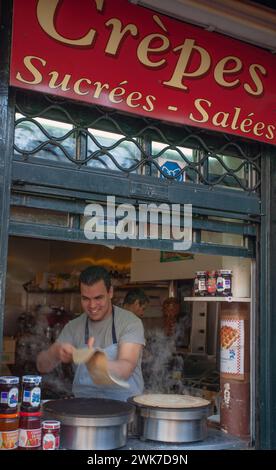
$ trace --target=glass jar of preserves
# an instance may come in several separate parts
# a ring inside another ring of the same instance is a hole
[[[60,421],[54,420],[46,420],[42,422],[42,450],[55,450],[59,449],[60,443]]]
[[[205,271],[200,271],[196,272],[196,275],[194,283],[194,292],[195,296],[203,296],[207,295],[207,272]]]
[[[41,376],[33,375],[27,375],[22,377],[22,396],[21,411],[32,413],[40,410],[41,392],[41,386],[40,388],[41,380]]]
[[[230,270],[219,270],[217,274],[217,278],[216,287],[217,296],[231,297],[232,295],[232,271]]]
[[[19,423],[18,412],[13,414],[0,414],[0,450],[14,450],[18,448],[19,428]]]
[[[20,412],[19,427],[19,450],[36,450],[40,449],[41,445],[41,412],[35,412],[31,413],[25,412]]]
[[[207,288],[208,296],[216,296],[216,288],[217,276],[217,272],[213,270],[208,272],[207,281]]]
[[[11,376],[0,376],[0,414],[4,414],[9,413],[13,414],[17,412],[18,405],[19,383],[19,377]]]

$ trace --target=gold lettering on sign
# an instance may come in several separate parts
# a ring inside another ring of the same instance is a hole
[[[49,82],[49,88],[55,89],[60,87],[62,90],[63,91],[69,91],[70,89],[70,87],[66,86],[69,84],[71,77],[71,75],[70,74],[66,74],[60,83],[58,85],[57,81],[59,77],[59,73],[57,71],[53,71],[49,73],[49,76],[51,76],[51,78]]]
[[[74,85],[74,89],[75,93],[81,95],[85,95],[89,94],[89,91],[81,91],[80,87],[82,83],[82,82],[86,82],[89,85],[93,84],[92,83],[90,79],[85,78],[81,78],[77,80]]]
[[[153,53],[156,54],[160,52],[167,51],[170,46],[170,42],[168,38],[162,34],[157,34],[153,33],[145,37],[140,43],[137,50],[137,55],[140,62],[149,67],[158,67],[164,64],[167,61],[164,59],[154,62],[149,59],[149,53]],[[162,43],[159,47],[150,47],[150,43],[156,39],[161,39]]]
[[[25,56],[23,61],[26,68],[33,76],[33,80],[29,80],[23,77],[20,72],[17,73],[16,78],[18,80],[24,83],[35,85],[36,85],[42,82],[43,78],[42,74],[41,74],[37,68],[33,65],[32,60],[37,60],[41,62],[44,67],[46,65],[46,61],[43,59],[39,57],[33,56]]]
[[[229,114],[228,112],[224,112],[220,111],[216,113],[213,118],[213,122],[214,126],[220,126],[225,128],[229,126],[228,122],[227,122],[229,118]]]
[[[257,136],[260,137],[264,135],[267,140],[272,140],[274,137],[275,126],[270,124],[266,125],[263,121],[255,122],[255,112],[245,113],[240,107],[234,107],[231,112],[219,111],[213,114],[212,107],[213,106],[211,102],[207,100],[199,98],[194,101],[194,105],[199,114],[190,113],[189,118],[193,121],[203,123],[210,123],[215,126],[225,128],[230,126],[232,130],[237,130],[244,134],[252,133]]]
[[[209,116],[205,109],[202,106],[203,103],[205,103],[209,106],[207,107],[211,107],[211,102],[205,99],[199,99],[196,99],[194,103],[195,104],[195,108],[198,110],[201,115],[201,119],[197,117],[194,116],[193,113],[190,113],[189,117],[192,121],[197,122],[207,122],[209,118]]]
[[[133,24],[129,24],[122,29],[122,22],[116,18],[112,18],[105,23],[106,26],[112,26],[112,31],[109,40],[105,49],[105,52],[112,55],[116,55],[117,52],[121,43],[121,42],[125,35],[130,34],[134,37],[138,35],[138,31],[137,27]]]
[[[268,125],[267,130],[268,128],[268,134],[265,134],[265,137],[270,140],[272,140],[274,137],[274,132],[273,132],[276,128],[276,127],[272,125]]]
[[[242,109],[238,107],[234,107],[235,110],[234,115],[231,126],[232,131],[233,130],[238,130],[239,128],[237,124],[240,114],[241,110]]]
[[[268,74],[267,73],[266,69],[262,66],[258,64],[251,64],[249,68],[249,72],[252,79],[256,87],[255,91],[248,83],[244,83],[244,89],[250,94],[257,96],[262,94],[264,89],[263,84],[258,75],[257,72],[258,70],[262,75],[266,76]]]
[[[256,123],[253,129],[253,133],[258,136],[262,136],[263,134],[263,132],[262,132],[265,127],[265,124],[263,122],[260,122]]]
[[[110,91],[109,96],[109,100],[114,103],[119,103],[123,101],[123,98],[121,98],[126,92],[126,91],[122,86],[122,85],[126,85],[129,82],[125,81],[121,81],[123,82],[120,82],[119,86]]]
[[[60,0],[38,0],[37,7],[37,18],[40,25],[43,30],[51,37],[56,40],[65,44],[79,46],[85,46],[92,45],[96,32],[94,29],[90,29],[90,31],[82,37],[78,39],[72,39],[66,38],[58,33],[55,26],[54,21],[57,10],[58,5],[60,2]],[[96,1],[96,6],[97,10],[102,11],[104,2],[104,0]]]
[[[226,81],[224,78],[225,75],[228,75],[233,74],[239,72],[242,68],[242,63],[240,59],[234,56],[227,56],[229,57],[225,57],[218,62],[214,70],[214,77],[217,83],[222,86],[230,88],[235,86],[239,84],[241,80],[237,79],[236,79],[232,81]],[[227,63],[232,62],[230,61],[235,62],[235,65],[230,69],[231,68],[226,68],[227,64]]]
[[[146,95],[146,101],[147,105],[143,105],[142,107],[145,111],[150,112],[152,112],[154,109],[154,105],[153,101],[156,101],[156,97],[152,95],[148,95],[147,97]]]
[[[169,86],[187,90],[188,88],[182,81],[184,77],[193,78],[199,77],[203,75],[209,70],[211,63],[211,59],[209,53],[203,48],[199,46],[195,45],[195,40],[190,39],[186,39],[183,44],[173,49],[175,51],[181,51],[180,56],[174,71],[173,75],[170,80],[163,83]],[[199,53],[200,57],[200,64],[198,68],[192,72],[186,71],[187,66],[191,59],[191,55],[195,52]]]
[[[133,107],[138,107],[141,105],[138,103],[133,103],[136,101],[140,100],[142,97],[142,93],[135,91],[129,94],[126,100],[126,104],[130,107],[135,108]]]
[[[106,89],[108,90],[109,88],[109,84],[105,83],[106,84],[102,84],[102,83],[97,81],[92,84],[96,87],[96,91],[95,91],[93,96],[96,98],[99,98],[103,90]]]

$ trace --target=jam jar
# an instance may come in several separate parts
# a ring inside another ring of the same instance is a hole
[[[205,271],[200,271],[196,272],[196,275],[194,283],[194,292],[195,296],[203,296],[207,295],[207,272]]]
[[[35,412],[40,410],[41,392],[41,386],[40,388],[41,380],[41,376],[33,375],[27,375],[22,377],[22,396],[21,411],[28,412]]]
[[[213,270],[208,272],[207,283],[207,291],[209,296],[216,296],[216,288],[217,276],[217,272]]]
[[[232,271],[230,270],[224,270],[224,269],[218,271],[217,276],[216,288],[217,296],[231,297],[232,295]]]
[[[0,414],[0,450],[15,450],[18,448],[19,426],[19,422],[18,413],[11,414]]]
[[[9,413],[13,414],[17,412],[18,405],[19,385],[19,377],[11,376],[0,376],[0,414],[4,414]]]
[[[26,412],[20,412],[19,429],[19,450],[36,450],[40,449],[41,445],[41,412],[34,412],[30,413]]]
[[[58,450],[60,445],[60,421],[54,420],[46,420],[42,422],[42,450]]]

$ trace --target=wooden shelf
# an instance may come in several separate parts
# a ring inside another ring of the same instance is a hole
[[[207,296],[205,297],[184,297],[184,301],[201,302],[210,302],[208,301],[217,302],[244,302],[251,303],[251,298],[230,297],[215,297]]]
[[[148,283],[144,283],[138,282],[140,283],[132,283],[124,284],[116,286],[117,285],[113,286],[117,289],[126,290],[134,288],[149,289],[158,289],[160,288],[169,289],[169,287],[168,283],[151,283],[153,282]]]
[[[78,294],[79,292],[79,290],[26,290],[25,288],[25,291],[29,294],[54,294],[52,295],[59,294]]]

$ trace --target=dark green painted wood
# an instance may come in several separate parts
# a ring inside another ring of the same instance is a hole
[[[105,194],[134,199],[183,204],[191,204],[197,208],[211,208],[225,212],[230,211],[242,214],[260,215],[260,202],[257,195],[249,195],[239,191],[217,188],[208,189],[204,185],[200,186],[191,183],[185,184],[176,183],[172,184],[165,181],[145,176],[127,175],[115,172],[109,174],[105,171],[88,170],[78,170],[63,166],[61,167],[54,167],[47,164],[34,164],[17,161],[13,163],[13,171],[12,176],[14,185],[22,187],[26,184],[65,189],[65,188],[81,192],[84,187],[87,194],[92,193]]]
[[[257,404],[256,409],[258,413],[257,446],[262,449],[276,449],[276,369],[275,365],[276,357],[276,343],[275,339],[276,329],[276,300],[275,296],[276,276],[276,167],[276,150],[271,148],[271,152],[264,155],[263,161],[262,188],[262,214],[263,212],[260,245],[260,269],[259,282],[260,290],[259,321],[259,329],[258,333],[259,343],[259,362],[257,386]]]
[[[89,241],[85,237],[83,231],[75,228],[63,227],[55,226],[51,225],[35,224],[32,225],[28,223],[11,220],[9,231],[10,235],[46,239],[70,241],[76,241],[80,243],[102,244],[145,249],[154,249],[164,251],[174,251],[173,241],[169,240],[152,239],[140,240],[111,240],[107,239],[103,240],[97,239]],[[194,253],[200,253],[225,256],[234,256],[252,258],[256,255],[251,251],[245,248],[226,245],[222,245],[198,243],[197,242],[192,244],[192,246],[189,252]]]
[[[87,203],[81,200],[78,201],[74,200],[70,200],[66,201],[60,198],[53,198],[29,195],[27,194],[21,195],[12,193],[11,198],[11,206],[25,207],[49,210],[61,212],[67,212],[74,214],[83,215]],[[252,225],[231,222],[209,220],[203,217],[199,218],[193,217],[193,228],[222,233],[229,233],[241,235],[254,236],[256,235],[256,227]]]
[[[9,63],[10,39],[11,7],[12,2],[9,0],[0,2],[1,9],[0,14],[1,25],[0,32],[0,351],[2,351],[3,325],[4,319],[5,293],[7,260],[8,240],[9,209],[10,199],[11,174],[13,147],[13,118],[14,114],[13,107],[13,101],[9,95],[8,81]]]

